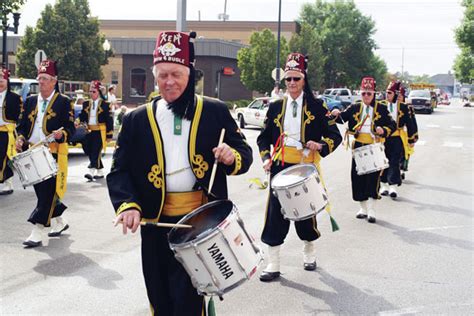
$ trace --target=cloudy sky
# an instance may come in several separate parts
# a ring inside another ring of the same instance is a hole
[[[463,15],[463,8],[458,0],[355,0],[356,5],[365,15],[370,16],[375,20],[377,31],[375,35],[376,42],[379,47],[376,53],[382,57],[386,62],[390,72],[401,71],[403,65],[404,70],[416,75],[446,73],[452,69],[454,58],[459,52],[454,39],[454,29],[460,25]],[[92,14],[100,19],[165,20],[176,20],[177,2],[168,0],[132,0],[133,5],[123,5],[119,0],[89,0]],[[278,19],[278,0],[227,0],[227,13],[232,21],[273,21]],[[187,20],[198,20],[199,13],[201,20],[217,20],[218,14],[224,11],[225,0],[190,0],[187,5]],[[35,26],[42,10],[47,3],[55,4],[55,0],[28,0],[21,13],[20,30],[24,30],[25,25]],[[282,21],[291,21],[298,18],[302,4],[314,2],[307,0],[282,0]]]

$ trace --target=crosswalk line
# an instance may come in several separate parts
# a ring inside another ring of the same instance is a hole
[[[420,140],[416,142],[415,146],[424,146],[426,143],[426,141],[422,140]]]
[[[441,125],[433,124],[427,124],[426,127],[433,128],[439,128],[440,126]]]
[[[461,142],[444,142],[442,146],[444,147],[459,148],[463,147],[463,143]]]
[[[459,126],[453,125],[455,126],[450,126],[450,128],[455,129],[464,129],[464,126]]]

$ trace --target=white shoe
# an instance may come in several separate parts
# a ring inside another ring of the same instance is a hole
[[[388,192],[390,196],[391,197],[395,199],[397,196],[396,185],[391,185],[389,186],[389,190]]]
[[[359,202],[361,207],[359,211],[357,212],[356,217],[356,218],[360,219],[367,218],[367,201],[361,201]]]
[[[94,176],[94,179],[99,179],[104,178],[104,175],[103,168],[101,169],[95,169],[95,173],[96,172]]]
[[[265,282],[269,282],[280,277],[280,250],[281,246],[268,246],[268,252],[267,261],[268,263],[266,267],[262,272],[259,277],[261,281]]]
[[[30,235],[23,243],[26,247],[27,248],[32,248],[37,247],[42,245],[42,232],[44,228],[44,225],[39,224],[35,224],[33,229]]]
[[[389,194],[389,187],[387,183],[381,182],[380,185],[379,194],[383,196],[385,196]]]
[[[5,180],[3,184],[1,184],[0,191],[0,195],[7,195],[13,193],[13,187],[12,178],[8,178],[10,179]]]
[[[376,221],[376,213],[375,208],[376,200],[372,198],[369,198],[368,201],[368,222],[371,223],[375,223]]]
[[[95,170],[97,170],[93,168],[89,168],[87,173],[83,176],[89,180],[89,181],[93,181],[95,173]]]
[[[61,233],[69,228],[69,226],[67,223],[67,221],[60,216],[58,217],[52,218],[53,225],[51,230],[48,234],[49,237],[57,237],[61,235]]]

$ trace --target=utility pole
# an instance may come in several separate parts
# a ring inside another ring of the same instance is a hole
[[[177,14],[176,27],[176,31],[183,32],[185,32],[187,28],[186,23],[186,5],[187,1],[185,0],[178,0],[177,3]]]

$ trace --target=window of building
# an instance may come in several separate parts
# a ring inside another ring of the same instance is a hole
[[[112,71],[111,74],[111,83],[114,84],[118,84],[119,76],[119,72],[117,71]]]
[[[145,97],[146,77],[146,72],[144,69],[140,68],[135,68],[131,70],[131,77],[130,96],[133,97]]]

